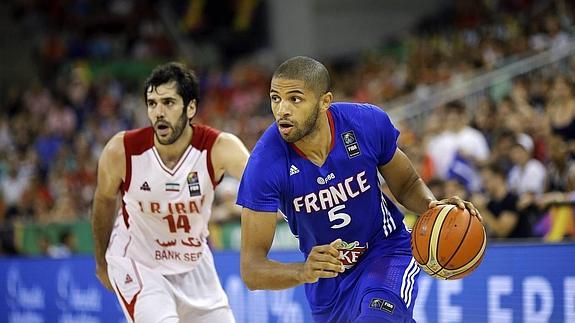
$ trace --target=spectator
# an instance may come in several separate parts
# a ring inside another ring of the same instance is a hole
[[[489,164],[495,164],[507,172],[512,168],[513,164],[509,155],[511,148],[516,142],[515,135],[511,131],[505,130],[501,130],[495,139],[490,155]]]
[[[521,216],[520,212],[517,207],[518,196],[507,188],[506,175],[505,171],[496,165],[489,165],[481,169],[481,177],[483,181],[483,186],[485,190],[485,194],[479,193],[474,194],[471,200],[476,205],[483,217],[485,225],[490,235],[495,238],[524,238],[531,237],[531,225],[526,217]]]
[[[547,173],[546,192],[569,192],[575,190],[575,161],[570,157],[568,145],[562,137],[557,135],[549,137],[548,141],[549,153],[549,159],[547,167]]]
[[[466,111],[465,105],[459,101],[454,101],[445,105],[444,110],[444,129],[436,136],[429,140],[426,150],[433,161],[437,176],[443,179],[454,178],[464,178],[468,180],[468,183],[464,183],[470,191],[474,191],[479,188],[476,179],[477,175],[475,167],[487,161],[489,157],[489,148],[486,140],[483,134],[476,129],[469,126],[470,119]]]
[[[24,168],[19,167],[19,162],[16,156],[13,154],[8,159],[8,163],[6,173],[1,176],[0,181],[0,192],[2,196],[6,211],[6,220],[12,220],[18,217],[25,216],[24,211],[21,207],[21,201],[29,184],[29,177]]]
[[[71,256],[74,252],[76,248],[76,239],[72,231],[66,229],[59,234],[57,242],[54,244],[49,244],[46,251],[47,255],[52,258],[66,258]]]
[[[510,190],[519,195],[528,194],[534,195],[543,193],[545,188],[546,171],[544,166],[537,160],[532,158],[531,155],[533,148],[533,143],[531,141],[520,138],[518,140],[511,148],[510,154],[513,165],[509,173],[508,181]]]
[[[544,228],[540,224],[539,228],[546,242],[557,242],[562,240],[568,236],[575,239],[575,214],[574,210],[575,202],[575,162],[569,157],[569,149],[562,137],[555,135],[550,138],[549,143],[550,155],[550,160],[547,170],[547,192],[538,198],[537,201],[539,208],[546,211],[545,216],[541,222]]]
[[[546,108],[546,115],[549,120],[553,133],[562,137],[565,141],[570,142],[575,141],[575,98],[573,95],[573,85],[564,78],[562,77],[557,77],[554,81]]]
[[[9,1],[6,6],[18,6],[25,28],[35,31],[39,75],[22,88],[12,85],[0,92],[0,221],[7,228],[0,233],[5,253],[13,253],[11,221],[19,217],[47,223],[59,218],[75,220],[86,216],[93,195],[96,158],[111,134],[123,129],[148,124],[144,114],[137,113],[141,108],[132,73],[141,73],[148,67],[136,58],[163,59],[173,57],[175,46],[170,42],[151,2],[128,1],[86,2],[69,8],[65,2]],[[470,178],[478,178],[477,165],[496,163],[507,171],[516,168],[509,181],[521,179],[534,183],[535,177],[523,173],[534,167],[520,166],[509,155],[516,140],[532,150],[531,157],[547,168],[547,184],[538,185],[537,193],[525,192],[524,184],[514,184],[521,205],[528,207],[529,218],[537,218],[546,211],[548,225],[540,233],[549,241],[558,241],[569,235],[569,206],[554,202],[571,200],[570,170],[575,154],[575,100],[574,95],[575,59],[571,58],[504,83],[494,91],[488,90],[466,99],[468,111],[474,116],[473,128],[469,125],[468,116],[444,106],[445,114],[431,113],[427,130],[402,122],[400,142],[415,163],[421,176],[439,190],[476,191],[479,185]],[[398,37],[382,51],[374,50],[367,54],[332,62],[337,98],[381,103],[407,94],[430,95],[438,84],[458,86],[476,73],[497,67],[519,57],[550,48],[562,49],[572,32],[573,10],[567,2],[489,1],[465,6],[466,10],[438,16],[406,37]],[[200,120],[239,135],[250,148],[272,119],[261,114],[267,110],[268,72],[266,68],[274,57],[258,54],[238,59],[233,52],[223,53],[204,34],[210,54],[198,53],[198,63],[208,59],[210,67],[204,69],[203,108],[199,113]],[[224,222],[235,217],[227,196],[214,203],[213,218]],[[214,22],[198,15],[196,30],[181,17],[180,25],[189,27],[191,33],[213,30],[230,33],[210,24]],[[261,6],[257,5],[253,15],[243,15],[238,21],[257,21]],[[244,38],[237,38],[228,46],[245,45]],[[473,133],[462,144],[458,141],[466,132]],[[189,3],[184,1],[180,12],[186,14]],[[95,63],[94,59],[106,58],[106,65]],[[563,140],[548,139],[550,131]],[[219,7],[209,4],[212,11],[217,14]],[[104,22],[99,18],[104,15],[112,17]],[[15,163],[18,175],[11,175]],[[220,57],[232,58],[223,64]],[[560,153],[563,144],[570,148]],[[228,8],[226,12],[243,12]],[[36,154],[36,158],[21,157]]]

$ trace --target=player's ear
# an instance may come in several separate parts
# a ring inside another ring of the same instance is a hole
[[[197,101],[194,99],[190,101],[187,108],[187,114],[188,120],[191,120],[195,115],[197,111]]]
[[[327,110],[329,107],[333,99],[333,95],[332,93],[328,91],[320,97],[320,109],[323,111]]]

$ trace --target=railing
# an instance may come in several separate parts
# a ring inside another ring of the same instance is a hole
[[[555,63],[571,56],[575,55],[575,39],[573,39],[567,44],[516,60],[497,69],[480,74],[458,83],[454,84],[449,84],[431,87],[423,93],[417,91],[409,95],[388,102],[384,105],[391,118],[396,122],[406,121],[412,125],[417,125],[412,129],[423,129],[420,126],[423,118],[436,108],[450,101],[467,98],[481,93],[503,82],[507,82],[516,77]]]

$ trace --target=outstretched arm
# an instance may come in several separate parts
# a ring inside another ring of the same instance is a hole
[[[305,263],[282,263],[271,260],[267,257],[273,241],[276,225],[276,212],[257,212],[244,207],[242,211],[241,240],[241,276],[249,290],[264,289],[273,289],[273,290],[290,288],[305,283],[314,283],[320,278],[330,278],[335,277],[344,270],[338,258],[339,254],[337,247],[341,242],[340,238],[328,245],[317,246],[312,249]]]
[[[118,190],[122,182],[125,171],[125,157],[123,139],[123,133],[119,133],[112,138],[104,148],[99,160],[98,167],[97,187],[96,188],[92,208],[92,230],[94,242],[94,254],[96,262],[96,274],[105,287],[111,290],[113,290],[107,275],[107,265],[105,257],[116,214],[117,206],[117,196]]]

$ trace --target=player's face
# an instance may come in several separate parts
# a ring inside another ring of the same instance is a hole
[[[316,126],[321,103],[317,95],[313,90],[306,88],[303,81],[278,78],[273,78],[271,84],[270,95],[272,111],[282,138],[288,142],[296,142],[313,132]]]
[[[195,102],[193,99],[189,104],[187,112],[184,112],[183,99],[177,92],[176,82],[170,82],[147,90],[147,99],[146,103],[148,110],[148,116],[152,125],[153,125],[156,137],[159,143],[163,145],[173,144],[182,134],[188,125],[188,121],[192,118],[195,113]]]

